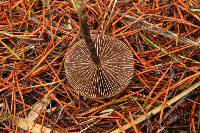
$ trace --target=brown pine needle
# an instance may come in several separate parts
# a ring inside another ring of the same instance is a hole
[[[184,91],[182,92],[178,95],[167,101],[166,104],[167,105],[169,106],[173,104],[182,98],[186,96],[191,92],[200,86],[200,81],[194,84],[190,87]],[[157,107],[152,110],[148,113],[146,114],[148,115],[143,115],[140,117],[134,120],[134,122],[136,125],[146,120],[147,118],[160,112],[162,108],[162,105],[161,105]],[[130,124],[126,124],[122,126],[119,127],[121,128],[118,128],[112,131],[111,133],[120,133],[121,131],[121,129],[125,129],[126,130],[132,127],[132,125]],[[166,105],[165,109],[167,107]]]

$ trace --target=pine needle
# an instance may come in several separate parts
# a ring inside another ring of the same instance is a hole
[[[149,43],[154,47],[158,49],[165,54],[166,54],[172,58],[176,61],[180,63],[181,65],[186,66],[186,65],[174,57],[173,54],[168,53],[164,48],[162,48],[156,44],[144,35],[142,35],[142,38]]]

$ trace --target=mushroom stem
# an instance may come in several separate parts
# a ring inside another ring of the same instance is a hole
[[[79,5],[77,11],[78,9],[78,15],[80,23],[80,27],[83,38],[85,42],[90,53],[91,58],[96,65],[99,66],[100,64],[100,60],[97,54],[97,51],[91,38],[91,33],[90,35],[89,27],[87,23],[86,5],[85,0],[79,0]]]

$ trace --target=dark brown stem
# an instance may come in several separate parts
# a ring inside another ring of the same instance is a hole
[[[83,0],[79,0],[79,5],[80,5],[78,9],[78,13],[79,17],[80,25],[81,32],[84,40],[90,53],[90,55],[93,61],[96,65],[99,65],[100,64],[100,60],[97,54],[97,51],[95,47],[91,38],[91,37],[88,24],[87,23],[86,5],[85,1]]]

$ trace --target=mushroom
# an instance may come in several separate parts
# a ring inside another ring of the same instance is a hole
[[[80,8],[78,11],[81,31],[83,38],[73,45],[67,52],[65,56],[65,60],[64,64],[66,75],[68,81],[74,89],[76,91],[82,95],[87,97],[96,99],[107,98],[114,96],[118,94],[124,90],[128,85],[132,76],[134,71],[133,58],[132,52],[126,44],[119,40],[114,38],[111,36],[103,34],[95,35],[90,35],[89,29],[87,24],[86,17],[85,3],[80,0]]]
[[[100,65],[96,65],[91,58],[89,50],[87,49],[85,41],[83,39],[74,44],[71,48],[67,53],[65,57],[65,69],[67,78],[72,87],[80,94],[90,98],[105,98],[114,96],[118,94],[124,90],[128,85],[132,76],[134,71],[133,62],[133,56],[131,51],[122,41],[115,39],[109,35],[105,35],[99,34],[101,35],[92,35],[92,39],[95,47],[97,51],[97,55],[100,61]]]

